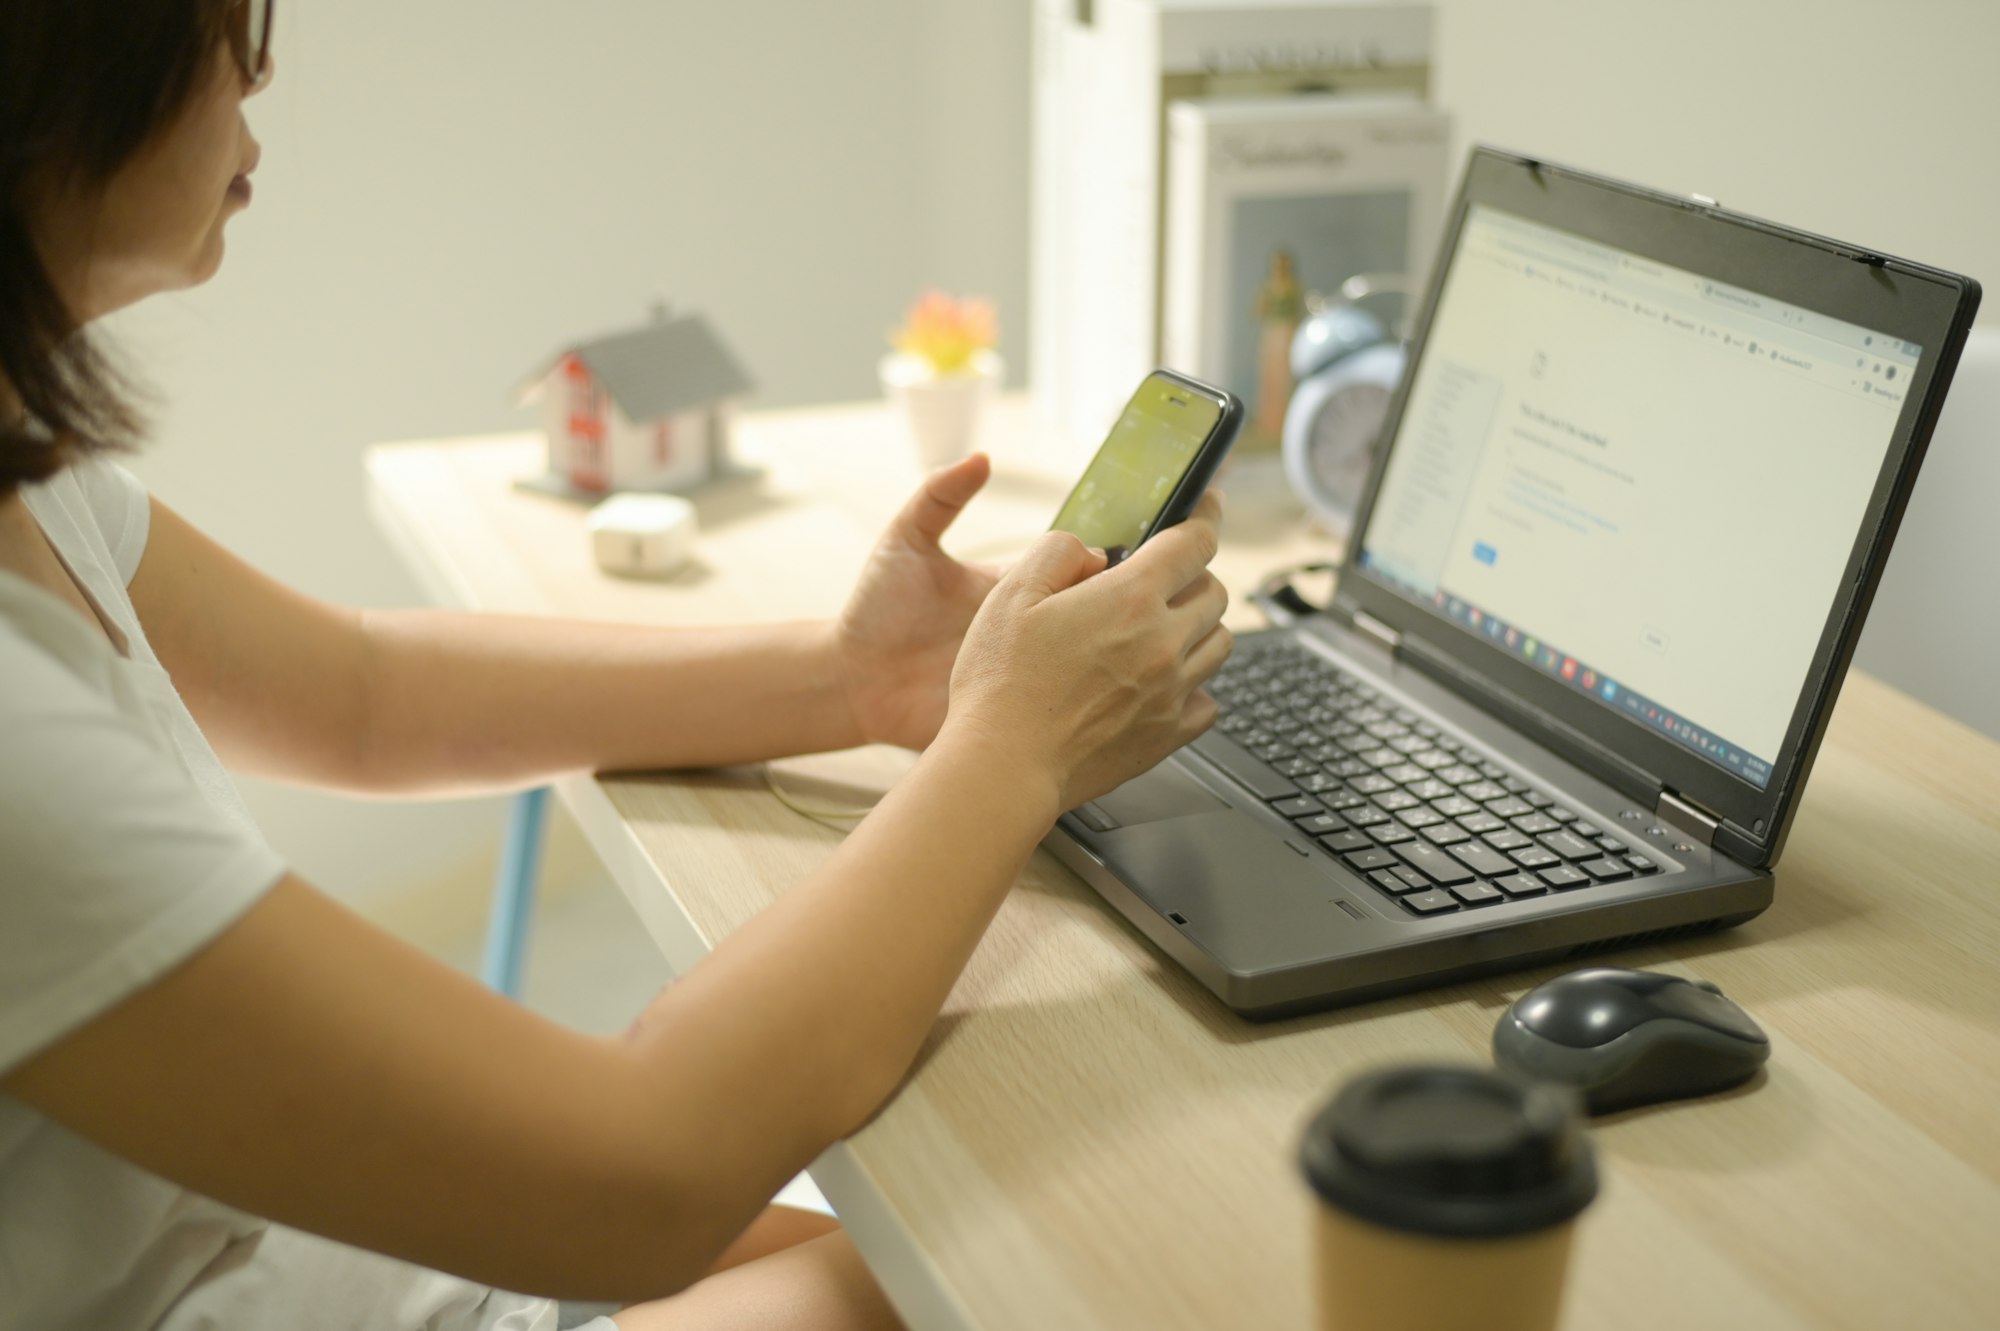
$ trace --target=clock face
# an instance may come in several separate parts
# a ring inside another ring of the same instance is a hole
[[[1373,448],[1386,417],[1391,395],[1389,388],[1377,383],[1357,382],[1346,385],[1325,400],[1310,423],[1307,441],[1308,462],[1319,494],[1328,503],[1350,515],[1358,505],[1371,461]]]
[[[1377,447],[1407,355],[1399,343],[1381,343],[1352,352],[1300,382],[1287,411],[1282,447],[1286,477],[1309,511],[1331,533],[1343,539],[1356,516],[1370,474],[1378,456]]]

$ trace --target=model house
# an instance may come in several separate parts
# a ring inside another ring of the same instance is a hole
[[[645,326],[575,346],[559,355],[528,383],[524,400],[539,399],[548,445],[548,487],[594,495],[618,491],[685,491],[698,488],[727,473],[731,404],[753,386],[740,364],[700,315],[662,309]]]

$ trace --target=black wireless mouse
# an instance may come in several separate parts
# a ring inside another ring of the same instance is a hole
[[[1646,1104],[1714,1092],[1747,1081],[1770,1056],[1770,1041],[1760,1027],[1712,984],[1660,973],[1614,968],[1592,968],[1557,977],[1516,1000],[1496,1025],[1493,1040],[1495,1060],[1503,1070],[1576,1089],[1593,1115]]]

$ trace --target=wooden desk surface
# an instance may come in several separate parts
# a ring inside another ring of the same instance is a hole
[[[1779,871],[1776,904],[1748,927],[1617,956],[1617,962],[1713,979],[1772,1032],[1769,1073],[1743,1092],[1608,1119],[1594,1130],[1606,1185],[1580,1232],[1564,1326],[1642,1328],[1974,1328],[2000,1324],[2000,746],[1864,675],[1848,680]],[[812,1170],[905,1315],[922,1328],[1307,1328],[1309,1199],[1291,1164],[1302,1122],[1338,1082],[1367,1065],[1418,1058],[1484,1061],[1492,1022],[1549,968],[1262,1027],[1241,1021],[1157,953],[1047,852],[1037,854],[953,993],[912,1080],[876,1121]],[[702,500],[702,566],[664,583],[610,581],[591,566],[578,508],[510,489],[538,460],[527,437],[387,446],[370,454],[371,498],[385,532],[438,600],[462,606],[686,624],[827,614],[838,604],[876,532],[918,476],[890,417],[868,405],[746,417],[739,437],[764,478]],[[821,863],[839,835],[780,806],[753,770],[565,782],[558,788],[678,970]],[[1019,402],[1005,402],[988,432],[997,477],[948,544],[983,558],[1020,546],[1043,526],[1083,459],[1046,439]],[[1232,493],[1220,572],[1240,594],[1264,571],[1315,549],[1293,512]],[[826,803],[866,803],[907,763],[895,751],[867,750],[778,765],[780,781]]]

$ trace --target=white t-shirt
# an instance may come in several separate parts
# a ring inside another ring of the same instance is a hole
[[[284,874],[284,861],[265,841],[148,644],[126,592],[148,539],[149,499],[135,478],[109,462],[86,461],[22,493],[28,508],[101,616],[125,640],[124,656],[66,601],[0,570],[0,1074],[184,961],[241,916]],[[185,1190],[98,1148],[12,1098],[0,1094],[0,1328],[62,1331],[554,1331],[554,1303],[508,1294],[269,1223]]]

